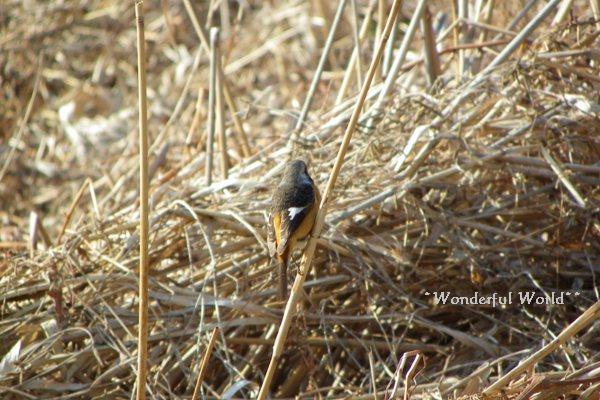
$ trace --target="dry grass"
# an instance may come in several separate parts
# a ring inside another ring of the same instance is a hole
[[[498,1],[488,19],[484,7],[478,20],[461,25],[457,44],[450,28],[435,52],[429,42],[427,60],[439,56],[439,76],[432,86],[423,62],[423,31],[418,27],[382,112],[364,114],[354,135],[330,203],[303,297],[271,388],[273,396],[311,398],[484,398],[481,392],[549,342],[599,300],[600,244],[599,36],[588,1],[577,0],[561,22],[552,26],[557,7],[510,57],[483,79],[479,74],[545,4],[535,4],[518,23],[510,23],[521,10]],[[207,102],[209,83],[209,54],[202,49],[184,3],[164,1],[146,2],[150,155],[150,244],[148,398],[191,398],[200,381],[199,398],[254,398],[263,380],[284,306],[276,300],[275,265],[269,262],[265,244],[266,209],[283,162],[292,156],[308,159],[312,175],[323,189],[357,96],[356,66],[351,65],[347,97],[334,107],[365,14],[375,19],[365,33],[360,53],[362,74],[372,59],[376,35],[384,30],[377,4],[357,0],[358,22],[349,1],[301,133],[291,134],[316,67],[337,4],[321,1],[223,3],[210,11],[206,2],[192,4],[202,26],[219,25],[223,72],[249,143],[232,118],[226,91],[224,109],[229,177],[223,180],[222,157],[214,157],[213,185],[205,186]],[[0,12],[0,57],[2,96],[0,163],[0,392],[3,398],[130,398],[134,387],[137,351],[138,177],[136,41],[133,3],[94,0],[53,4],[9,1]],[[590,310],[577,333],[569,331],[546,357],[534,358],[525,374],[513,377],[501,391],[489,392],[488,399],[598,398],[600,390],[598,312]],[[434,304],[432,291],[447,291],[457,295],[569,291],[564,304],[496,307]],[[436,15],[447,12],[446,30],[452,23],[452,8],[446,0],[427,4],[433,17],[430,27],[439,36]],[[395,45],[398,49],[418,2],[404,2]],[[368,96],[367,109],[378,110],[377,97],[384,86],[379,75]],[[464,74],[455,80],[459,60]]]

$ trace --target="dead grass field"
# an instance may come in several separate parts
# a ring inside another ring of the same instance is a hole
[[[272,398],[373,399],[600,399],[600,277],[600,34],[596,0],[530,1],[430,1],[405,1],[377,71],[327,207],[324,226],[270,390]],[[149,338],[148,399],[191,399],[195,390],[205,399],[255,398],[264,379],[285,305],[276,299],[276,266],[266,252],[266,209],[285,160],[302,157],[323,192],[393,1],[347,0],[321,71],[317,69],[338,5],[338,1],[145,1],[150,155]],[[86,0],[53,2],[8,0],[0,4],[0,393],[2,399],[130,399],[135,393],[138,311],[139,207],[136,31],[133,1]],[[222,135],[215,135],[211,186],[206,179],[210,55],[192,18],[206,35],[210,26],[220,26]],[[513,305],[435,304],[433,291],[464,297],[513,294]],[[518,292],[544,297],[564,293],[564,304],[518,304]],[[214,336],[201,385],[197,387],[199,370],[212,332]],[[302,254],[297,251],[289,274],[295,275]],[[301,121],[297,121],[307,97],[312,101]],[[521,372],[506,376],[524,359]],[[322,71],[310,97],[311,82]]]

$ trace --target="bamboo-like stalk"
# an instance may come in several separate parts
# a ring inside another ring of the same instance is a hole
[[[463,21],[468,19],[468,0],[457,0],[457,9],[458,19],[461,21],[458,26],[458,44],[466,44],[466,27]],[[465,74],[466,60],[466,50],[460,49],[458,53],[458,76],[459,80],[463,79]]]
[[[391,67],[393,60],[394,47],[396,42],[396,38],[398,30],[398,26],[399,20],[396,20],[391,32],[383,57],[382,65],[381,69],[382,73],[382,78],[385,79]]]
[[[408,27],[407,31],[404,36],[400,49],[396,57],[377,99],[369,111],[369,112],[364,115],[370,117],[369,126],[372,126],[374,116],[381,111],[381,108],[386,98],[390,92],[408,52],[408,50],[423,14],[427,0],[420,0],[414,12]]]
[[[29,217],[29,239],[28,243],[29,251],[29,258],[33,258],[35,250],[37,246],[37,235],[39,216],[35,211],[31,211]]]
[[[541,151],[544,158],[548,163],[556,174],[558,178],[561,182],[571,194],[576,201],[579,206],[583,208],[586,208],[586,203],[582,196],[576,188],[567,177],[562,166],[553,158],[549,152],[545,147],[541,147]]]
[[[441,73],[441,69],[440,65],[439,56],[437,52],[435,40],[435,35],[432,24],[431,14],[426,6],[421,21],[421,30],[423,34],[424,48],[423,55],[424,53],[424,64],[426,73],[427,81],[430,86],[434,83],[437,78]]]
[[[452,34],[453,46],[456,47],[459,45],[459,37],[460,23],[460,19],[458,15],[457,5],[457,1],[451,1],[452,9],[452,16],[453,20],[452,29]],[[455,65],[455,80],[458,82],[460,79],[460,63],[456,61]]]
[[[206,160],[205,175],[206,185],[210,186],[212,183],[213,157],[214,145],[214,139],[216,120],[216,114],[215,116],[217,81],[216,74],[217,66],[217,50],[216,48],[218,40],[218,28],[214,27],[210,31],[210,61],[209,84],[208,117],[206,151]]]
[[[386,4],[386,0],[378,0],[377,12],[378,16],[377,26],[376,27],[375,44],[379,43],[383,32],[384,27],[385,15]],[[375,74],[378,79],[382,77],[382,69],[383,63]]]
[[[223,69],[219,62],[219,67],[218,72],[222,87],[225,100],[230,112],[234,127],[239,137],[245,157],[249,157],[252,153],[247,136],[238,115],[238,111],[225,77]],[[206,33],[200,24],[189,0],[183,0],[187,12],[196,33],[204,49],[208,53],[210,53],[210,45]]]
[[[596,22],[596,25],[597,29],[600,29],[600,0],[590,0],[590,4],[592,9],[594,18]]]
[[[363,21],[359,34],[359,41],[358,46],[355,46],[347,66],[334,104],[339,106],[347,92],[351,77],[356,64],[360,62],[360,45],[364,39],[368,30],[376,4],[376,0],[371,0],[367,13]]]
[[[216,86],[215,90],[216,100],[216,125],[218,136],[221,159],[221,175],[222,179],[227,179],[229,175],[229,161],[226,136],[225,115],[224,101],[222,79],[220,79],[220,75],[217,70],[216,79]],[[212,29],[211,32],[211,46],[214,45],[215,65],[218,70],[219,67],[221,56],[219,41],[219,28],[217,28],[213,44]]]
[[[531,367],[534,364],[551,353],[561,345],[571,338],[581,330],[600,317],[600,301],[597,301],[559,334],[556,338],[539,350],[524,360],[516,367],[494,383],[486,388],[482,393],[489,396],[498,391]]]
[[[469,84],[469,88],[472,88],[480,84],[491,71],[507,60],[510,55],[517,49],[542,22],[558,4],[561,0],[551,0],[546,5],[511,41],[478,76]]]
[[[185,142],[187,145],[191,144],[192,138],[195,132],[197,132],[200,125],[201,119],[201,113],[202,109],[204,92],[205,88],[201,86],[198,90],[197,99],[195,106],[194,114],[190,126]],[[198,137],[198,148],[202,148],[202,140]]]
[[[219,328],[214,328],[209,339],[209,341],[206,347],[205,352],[201,361],[193,395],[191,400],[197,400],[199,397],[202,385],[202,382],[208,368],[210,357],[212,353],[219,332]]]
[[[488,0],[483,17],[483,23],[486,24],[490,24],[492,18],[494,7],[494,0]],[[480,33],[479,38],[480,43],[481,42],[485,42],[487,36],[487,32],[488,31],[484,30]]]
[[[351,6],[352,18],[351,16],[352,24],[352,31],[354,42],[355,47],[352,54],[353,55],[355,50],[359,53],[355,63],[356,67],[357,86],[359,91],[362,84],[361,78],[363,69],[362,62],[360,55],[361,39],[361,35],[359,25],[358,12],[358,8],[355,0],[351,0]]]
[[[323,193],[319,210],[316,217],[316,221],[306,248],[290,294],[273,348],[272,356],[263,382],[256,400],[262,400],[266,398],[277,366],[282,353],[300,295],[301,290],[313,260],[316,244],[324,225],[324,221],[327,210],[327,204],[335,186],[340,171],[351,139],[356,127],[370,87],[381,60],[384,49],[392,28],[400,10],[401,0],[395,0],[389,15],[379,44],[368,71],[350,120],[347,126],[336,158],[325,189]]]
[[[43,58],[43,54],[39,59],[38,67],[38,71],[33,87],[32,93],[28,103],[26,109],[24,116],[19,125],[18,131],[15,136],[17,142],[20,140],[24,132],[32,112],[33,108],[39,89],[42,74]],[[2,168],[0,171],[0,182],[2,181],[15,155],[16,151],[16,146],[11,146],[10,152],[7,157],[4,161]]]
[[[347,2],[347,0],[340,0],[331,26],[317,67],[312,81],[299,116],[296,122],[294,129],[296,136],[301,131],[308,113],[323,71],[333,43],[337,29],[341,20],[342,15]],[[292,137],[293,140],[294,135]]]
[[[59,234],[55,242],[55,245],[59,245],[69,223],[71,219],[77,205],[85,192],[86,187],[94,185],[93,184],[90,178],[87,178],[82,185],[76,194],[73,201],[70,206],[65,216],[64,221],[59,232]]]
[[[563,0],[551,24],[551,25],[555,26],[561,24],[565,19],[568,15],[574,1],[575,0]]]
[[[230,18],[229,1],[221,1],[219,5],[220,17],[220,26],[222,30],[223,37],[227,38],[230,34],[231,30],[231,23]]]
[[[146,79],[146,58],[145,43],[143,1],[136,1],[135,8],[137,39],[138,91],[139,121],[139,148],[140,158],[139,162],[140,176],[139,205],[140,209],[139,234],[139,286],[138,357],[136,389],[136,400],[144,400],[146,396],[146,388],[148,345],[148,272],[149,267],[148,258],[149,215],[148,149],[147,118]]]

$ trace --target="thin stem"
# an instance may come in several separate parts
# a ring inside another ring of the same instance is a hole
[[[136,400],[144,400],[146,396],[146,390],[148,339],[148,271],[149,267],[148,258],[148,250],[149,222],[148,217],[149,211],[148,200],[149,196],[148,165],[147,105],[146,88],[146,64],[143,1],[135,3],[135,9],[137,36],[138,93],[139,119],[139,147],[140,159],[139,163],[140,173],[140,187],[139,196],[140,210],[139,233],[140,237],[139,244],[139,308],[138,357],[136,395]]]

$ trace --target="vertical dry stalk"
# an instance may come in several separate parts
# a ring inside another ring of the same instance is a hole
[[[251,155],[251,151],[248,140],[238,115],[238,111],[224,76],[223,69],[219,62],[219,67],[218,72],[222,87],[223,87],[224,97],[231,114],[235,130],[237,133],[242,144],[242,149],[244,153],[244,156],[248,157]],[[208,53],[210,53],[210,45],[206,34],[199,22],[191,5],[190,0],[183,0],[186,10],[203,48]]]
[[[345,158],[346,153],[372,82],[381,60],[384,49],[395,21],[399,13],[402,0],[394,0],[393,4],[384,29],[381,39],[371,63],[354,109],[344,135],[324,192],[314,226],[306,248],[287,303],[277,336],[274,343],[272,356],[263,382],[256,400],[262,400],[266,398],[277,366],[282,353],[300,295],[301,289],[307,275],[313,259],[317,241],[323,228],[325,216],[327,211],[327,204],[332,193]]]
[[[85,192],[85,190],[88,185],[93,186],[93,184],[90,178],[87,178],[82,185],[79,190],[76,194],[73,201],[70,206],[65,215],[64,221],[59,232],[59,234],[55,242],[55,246],[59,245],[62,238],[71,219],[77,205]]]
[[[468,19],[468,0],[457,0],[458,6],[458,18],[460,22],[458,26],[458,44],[466,44],[466,33],[467,27],[464,22]],[[466,55],[466,49],[460,49],[458,53],[458,74],[459,80],[463,78],[465,73]]]
[[[32,258],[34,257],[34,252],[37,246],[37,233],[38,227],[39,217],[37,213],[31,210],[29,221],[29,239],[28,243],[29,251],[29,257]]]
[[[385,17],[386,5],[386,0],[378,0],[378,18],[376,30],[375,43],[376,44],[380,43],[382,33],[383,33]],[[376,71],[376,75],[378,78],[382,76],[382,68]]]
[[[366,115],[369,117],[368,126],[373,126],[373,119],[381,110],[386,97],[387,97],[395,82],[400,71],[401,67],[405,60],[409,48],[422,16],[427,0],[420,0],[415,10],[401,44],[400,49],[396,57],[377,99],[369,111]]]
[[[483,18],[483,23],[488,24],[492,23],[491,22],[492,17],[494,8],[494,0],[488,0]],[[479,36],[479,41],[483,43],[486,39],[487,35],[487,30],[482,30]]]
[[[372,0],[370,4],[359,33],[359,41],[358,45],[354,48],[349,62],[345,71],[339,91],[335,101],[335,105],[339,105],[342,101],[347,91],[352,74],[355,64],[358,65],[360,62],[360,45],[364,39],[371,21],[373,12],[374,12],[375,2],[376,1]],[[356,80],[360,80],[359,76]]]
[[[221,1],[219,5],[220,5],[219,12],[220,10],[220,25],[223,32],[223,37],[226,38],[230,36],[231,28],[230,16],[229,3],[228,1]]]
[[[600,29],[600,0],[590,0],[590,2],[592,9],[597,28]]]
[[[32,94],[29,100],[24,116],[19,125],[18,132],[17,130],[15,143],[18,143],[25,131],[25,128],[29,119],[30,118],[37,95],[42,74],[43,58],[42,54],[39,59],[38,68],[35,81],[33,87]],[[16,153],[17,147],[16,145],[11,147],[10,151],[4,162],[1,170],[0,171],[0,182],[2,181]]]
[[[214,145],[215,121],[216,96],[217,98],[216,89],[217,82],[216,81],[217,55],[216,47],[218,39],[218,28],[214,27],[210,31],[210,62],[209,85],[208,116],[207,134],[206,157],[205,177],[207,187],[212,184],[213,157]]]
[[[334,19],[331,26],[314,76],[299,116],[295,125],[296,134],[300,133],[307,115],[323,71],[335,37],[335,33],[340,22],[347,0],[340,0]]]
[[[355,47],[352,54],[353,56],[355,50],[360,54],[361,38],[361,34],[359,30],[358,8],[357,7],[356,0],[351,0],[352,18],[352,30]],[[356,60],[356,68],[357,84],[359,90],[361,85],[362,71],[362,63],[360,55]]]
[[[385,52],[383,56],[382,69],[381,67],[382,73],[382,77],[385,79],[391,67],[393,56],[394,45],[396,41],[396,37],[398,30],[398,20],[396,20],[391,32],[390,37],[386,46]]]
[[[483,13],[482,19],[483,23],[489,25],[491,22],[492,17],[494,8],[494,0],[488,0]],[[471,66],[471,70],[474,74],[480,72],[484,54],[482,51],[480,51],[477,58],[473,62]],[[486,39],[488,31],[487,29],[482,29],[479,35],[479,42],[484,42]],[[481,12],[477,12],[477,17],[480,17]]]
[[[218,66],[218,74],[220,85],[222,89],[224,98],[227,105],[230,111],[235,130],[238,134],[238,138],[241,144],[242,150],[244,157],[248,157],[252,155],[252,153],[249,142],[242,124],[239,118],[237,108],[230,93],[230,91],[226,81],[221,60],[219,58],[217,68]]]
[[[216,111],[217,129],[219,142],[219,146],[221,158],[221,173],[222,179],[228,179],[229,161],[227,147],[225,121],[225,116],[222,80],[219,73],[217,74],[215,93],[216,97]],[[213,43],[212,30],[211,31],[211,46],[214,46],[215,65],[217,69],[220,65],[221,55],[219,45],[219,28],[215,28],[216,32],[214,41]]]
[[[550,0],[538,14],[533,17],[530,21],[493,60],[475,79],[469,83],[468,87],[473,88],[481,83],[491,71],[507,60],[510,56],[529,36],[553,10],[558,4],[560,0]],[[470,91],[462,91],[464,93]]]
[[[430,86],[434,83],[437,78],[441,73],[439,57],[438,52],[437,54],[435,35],[432,24],[431,14],[426,6],[421,21],[421,29],[423,34],[424,44],[424,64],[426,73],[427,81]]]
[[[201,86],[198,91],[197,100],[195,106],[194,115],[185,141],[186,145],[191,145],[192,137],[196,131],[197,131],[201,121],[201,114],[203,103],[204,92],[205,88]],[[201,138],[198,138],[198,148],[202,147],[202,142]]]
[[[136,395],[136,400],[144,400],[146,392],[147,360],[148,345],[147,341],[148,329],[148,233],[148,216],[149,212],[148,201],[149,190],[148,173],[148,146],[147,121],[146,74],[146,63],[145,46],[143,1],[137,1],[135,5],[137,40],[138,88],[139,122],[140,182],[139,199],[140,206],[139,241],[139,311],[138,356]]]
[[[197,400],[199,396],[202,384],[203,378],[207,370],[211,354],[215,344],[218,335],[219,329],[214,327],[208,343],[206,347],[205,352],[200,365],[198,375],[193,393],[192,400]]]

